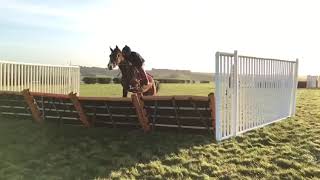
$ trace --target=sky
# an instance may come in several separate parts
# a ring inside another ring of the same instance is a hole
[[[34,63],[66,65],[70,62],[74,65],[105,67],[109,60],[110,46],[114,48],[117,44],[121,48],[125,45],[130,46],[132,50],[138,52],[146,60],[145,68],[188,69],[197,72],[215,72],[215,51],[230,52],[237,50],[238,54],[289,60],[299,59],[299,75],[320,75],[320,60],[319,56],[320,42],[320,18],[319,3],[315,0],[302,1],[292,0],[192,0],[73,0],[66,1],[62,0],[50,1],[46,0],[0,0],[0,60]]]

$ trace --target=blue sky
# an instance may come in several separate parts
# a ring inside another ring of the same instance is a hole
[[[122,47],[127,44],[134,50],[140,53],[146,60],[146,69],[155,68],[186,69],[205,72],[214,72],[214,52],[219,51],[232,52],[237,49],[240,54],[294,60],[300,58],[300,75],[315,74],[320,74],[320,63],[318,54],[320,38],[320,29],[318,24],[320,15],[318,8],[320,4],[316,1],[284,0],[280,1],[226,0],[222,1],[212,0],[113,0],[106,1],[98,0],[57,1],[41,0],[22,1],[16,0],[0,0],[0,59],[4,60],[34,63],[67,64],[70,60],[72,64],[103,67],[107,64],[110,46],[118,45]]]
[[[72,60],[73,57],[72,52],[81,46],[81,42],[87,39],[87,34],[73,29],[74,19],[66,13],[72,10],[75,11],[79,8],[84,8],[87,3],[79,3],[79,1],[75,7],[72,2],[66,3],[56,1],[52,2],[48,1],[4,1],[1,3],[0,22],[0,54],[1,59],[4,58],[13,61],[22,61],[61,64],[66,64],[68,59]]]

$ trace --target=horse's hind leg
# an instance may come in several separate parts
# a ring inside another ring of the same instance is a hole
[[[152,88],[153,90],[153,96],[157,95],[157,90],[156,85],[154,80]]]

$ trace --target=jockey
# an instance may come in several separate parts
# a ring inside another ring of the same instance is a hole
[[[142,67],[145,61],[140,55],[136,52],[131,51],[130,47],[129,47],[126,45],[122,50],[122,52],[126,60],[128,60],[131,64],[137,68],[141,77],[142,84],[143,88],[148,88],[145,86],[149,86],[150,84],[149,79],[148,81],[147,75],[143,68]]]

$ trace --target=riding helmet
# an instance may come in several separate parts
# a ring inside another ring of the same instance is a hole
[[[129,46],[125,45],[125,46],[122,50],[122,54],[123,52],[125,56],[129,56],[131,54],[131,50]]]

